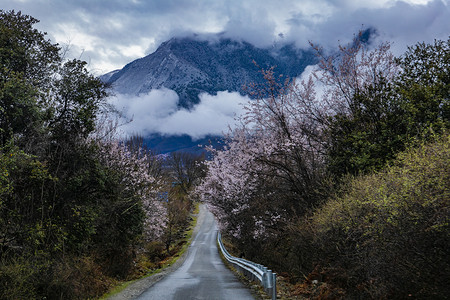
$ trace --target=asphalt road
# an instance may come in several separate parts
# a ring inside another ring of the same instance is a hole
[[[182,266],[156,283],[140,295],[137,299],[174,299],[178,300],[197,299],[219,300],[224,299],[254,299],[249,289],[244,286],[229,269],[226,268],[219,255],[216,243],[217,233],[217,227],[213,215],[203,207],[202,208],[204,214],[201,224],[199,224],[198,232],[191,244],[186,258]]]

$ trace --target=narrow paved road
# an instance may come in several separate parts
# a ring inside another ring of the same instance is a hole
[[[212,299],[244,299],[254,299],[250,292],[250,290],[243,285],[230,270],[225,267],[219,255],[216,243],[217,233],[217,227],[213,215],[202,206],[202,213],[204,213],[201,224],[199,224],[199,230],[188,251],[189,252],[182,266],[148,289],[137,298],[141,300],[148,299]]]

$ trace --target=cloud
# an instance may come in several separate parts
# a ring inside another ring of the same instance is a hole
[[[309,35],[309,39],[319,43],[323,46],[331,48],[336,46],[339,42],[344,44],[348,42],[352,39],[354,33],[363,28],[374,27],[377,31],[379,41],[392,41],[394,54],[400,55],[405,51],[407,47],[423,41],[432,43],[434,39],[447,39],[449,35],[450,6],[441,0],[435,0],[422,4],[413,4],[402,1],[388,2],[382,6],[367,7],[363,6],[353,6],[349,3],[347,8],[354,7],[351,9],[346,9],[345,5],[336,7],[333,14],[329,16],[326,20],[310,26],[292,25],[288,34],[288,38],[301,34]],[[303,41],[297,39],[297,43],[300,47],[304,46]]]
[[[211,95],[204,93],[199,95],[200,103],[190,110],[177,108],[178,96],[174,91],[164,88],[150,91],[148,94],[143,94],[136,96],[125,95],[119,94],[109,99],[111,104],[113,104],[118,110],[123,112],[125,119],[132,119],[132,122],[127,123],[120,128],[125,135],[141,134],[145,136],[152,133],[159,133],[165,135],[181,135],[186,134],[190,136],[194,139],[198,139],[208,135],[222,135],[227,130],[228,126],[233,126],[235,117],[243,112],[243,104],[248,102],[249,98],[241,95],[237,92],[220,91],[215,95]]]
[[[0,7],[6,10],[15,9],[41,20],[37,26],[40,30],[47,31],[54,42],[62,44],[70,42],[71,50],[67,55],[88,61],[93,72],[99,75],[121,67],[135,59],[151,53],[164,41],[176,35],[193,34],[210,34],[221,33],[225,36],[248,41],[258,46],[269,46],[276,42],[294,42],[300,47],[309,47],[308,40],[330,47],[336,46],[339,40],[344,44],[363,26],[377,28],[381,39],[394,41],[399,53],[406,49],[406,45],[412,45],[419,41],[431,42],[435,39],[447,39],[450,19],[450,6],[447,0],[369,0],[365,1],[353,0],[280,0],[276,1],[262,0],[176,0],[172,1],[162,0],[145,1],[141,0],[50,0],[0,0]]]

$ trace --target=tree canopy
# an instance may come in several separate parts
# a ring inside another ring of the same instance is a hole
[[[107,86],[98,78],[90,74],[84,61],[63,59],[60,47],[46,39],[46,35],[33,27],[39,21],[20,12],[0,10],[0,299],[34,298],[84,298],[97,296],[106,290],[102,277],[125,278],[132,267],[135,251],[141,241],[160,238],[164,231],[167,216],[165,206],[157,199],[162,179],[152,168],[155,157],[141,147],[131,148],[114,138],[114,129],[104,134],[98,120],[106,110]],[[92,276],[85,284],[81,276]]]

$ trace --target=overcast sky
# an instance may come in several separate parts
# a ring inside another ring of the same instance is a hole
[[[91,71],[100,74],[123,67],[126,63],[154,52],[160,43],[176,35],[183,35],[187,33],[214,33],[225,32],[226,36],[247,40],[257,46],[267,46],[275,42],[294,42],[301,47],[307,47],[310,40],[327,45],[336,45],[338,41],[346,41],[363,26],[377,28],[383,39],[395,42],[394,47],[400,51],[408,44],[436,39],[446,39],[450,32],[450,7],[449,0],[406,0],[402,1],[388,0],[0,0],[0,8],[6,10],[19,10],[40,20],[38,29],[45,31],[52,40],[60,44],[71,44],[70,56],[83,59],[89,62]]]
[[[194,33],[206,36],[221,33],[227,37],[246,41],[261,47],[269,46],[275,43],[293,43],[302,48],[309,48],[308,41],[312,41],[325,47],[335,47],[340,43],[347,43],[359,29],[374,27],[377,31],[379,40],[392,42],[391,50],[397,55],[403,53],[408,45],[440,39],[446,40],[450,34],[450,0],[226,0],[0,0],[0,9],[21,11],[38,19],[37,29],[47,32],[52,42],[71,46],[66,58],[79,58],[88,62],[90,71],[97,76],[122,67],[133,60],[154,52],[161,43],[175,36],[190,35]],[[128,133],[139,133],[188,134],[195,138],[210,134],[219,134],[227,128],[227,124],[233,123],[234,115],[242,111],[239,104],[249,101],[237,93],[225,91],[215,96],[200,94],[200,104],[190,111],[177,109],[178,95],[173,91],[164,89],[151,91],[148,95],[133,96],[117,95],[112,101],[133,121],[123,129]]]

